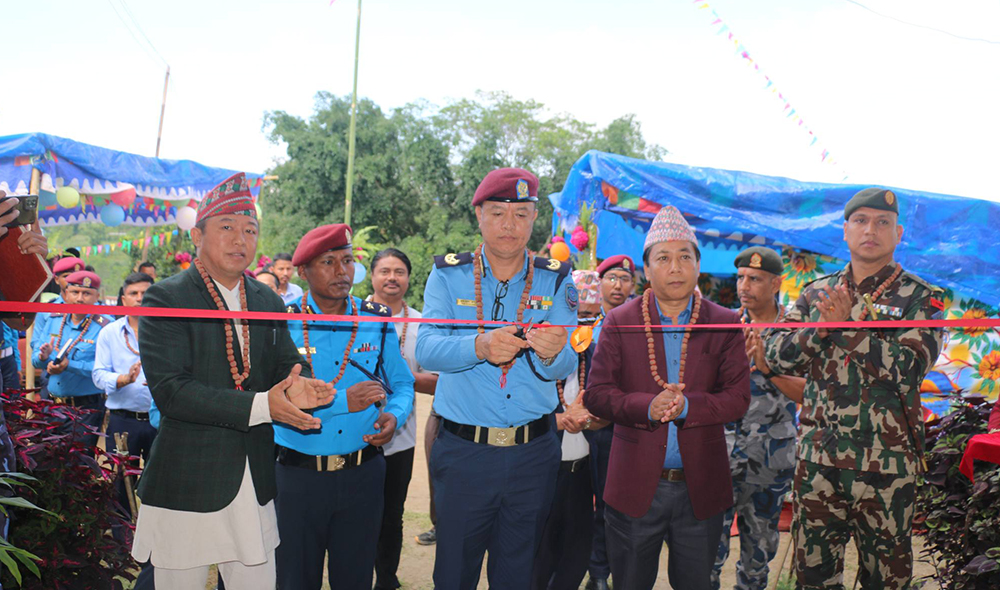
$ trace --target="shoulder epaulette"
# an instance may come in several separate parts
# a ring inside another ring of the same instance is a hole
[[[474,259],[473,253],[469,252],[463,253],[450,253],[443,255],[435,256],[435,266],[438,268],[447,268],[472,263]]]
[[[293,303],[286,306],[286,312],[289,313],[300,313],[301,310],[298,304]]]
[[[95,323],[102,327],[103,327],[111,323],[112,321],[105,316],[97,314],[93,315],[93,323]]]
[[[938,293],[943,292],[943,289],[930,283],[926,281],[920,277],[908,271],[904,271],[904,276],[926,288],[933,293]]]
[[[64,314],[60,312],[52,312],[54,313],[50,313],[49,316],[51,318],[61,318]]]
[[[553,258],[536,257],[536,256],[533,263],[535,268],[542,269],[554,272],[564,277],[570,272],[571,266]]]
[[[369,301],[363,301],[359,307],[360,311],[384,317],[392,317],[392,310],[386,305]]]

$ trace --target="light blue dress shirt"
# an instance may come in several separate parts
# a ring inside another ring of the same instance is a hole
[[[117,385],[118,375],[127,374],[133,365],[140,361],[140,357],[129,349],[125,340],[126,335],[132,348],[138,351],[138,340],[137,335],[128,322],[128,317],[122,317],[105,327],[98,335],[95,361],[92,376],[94,384],[108,395],[106,405],[108,409],[118,409],[144,413],[149,412],[152,399],[142,368],[134,382],[119,389]]]
[[[500,388],[501,368],[476,357],[475,340],[478,334],[475,325],[423,324],[419,332],[416,353],[417,362],[427,370],[440,372],[434,403],[435,411],[448,420],[463,424],[491,427],[520,426],[553,412],[558,403],[555,380],[567,378],[576,368],[577,355],[568,342],[549,367],[545,366],[535,352],[530,350],[517,359],[507,375],[506,387]],[[439,320],[456,319],[476,320],[473,261],[444,266],[439,263],[432,271],[425,286],[423,317]],[[571,276],[545,268],[549,261],[539,258],[541,266],[535,265],[529,304],[522,315],[525,323],[546,321],[558,325],[577,325],[578,295]],[[505,296],[500,298],[504,308],[497,320],[516,321],[518,307],[526,281],[527,265],[534,262],[525,254],[525,266],[508,282]],[[481,289],[485,321],[491,320],[495,301],[504,286],[494,277],[484,254]],[[528,365],[528,354],[536,372]],[[499,327],[486,325],[487,331]]]
[[[53,396],[62,397],[85,396],[104,392],[95,386],[92,376],[96,351],[96,340],[103,327],[113,322],[106,316],[95,316],[80,340],[69,353],[69,362],[67,368],[61,374],[49,376],[48,389]],[[48,320],[45,332],[32,340],[38,342],[38,347],[32,347],[32,365],[38,369],[44,369],[50,361],[54,360],[63,346],[77,338],[86,320],[76,323],[64,314],[53,314]],[[39,355],[41,345],[49,341],[51,337],[54,348],[47,360],[42,360]],[[56,342],[64,317],[66,320],[61,341]]]
[[[285,305],[297,304],[296,305],[301,304],[301,300],[304,293],[302,288],[290,281],[287,286],[286,291],[284,295],[280,295]]]
[[[673,384],[678,383],[684,331],[683,329],[664,328],[664,346],[667,368],[667,383]],[[671,421],[668,425],[668,439],[664,462],[664,469],[683,469],[683,464],[677,440],[677,427]],[[690,299],[686,308],[678,317],[678,325],[687,324],[690,320],[692,312],[692,299]],[[659,310],[657,301],[653,297],[653,301],[659,315],[661,325],[674,325],[672,318],[663,315]],[[686,418],[688,411],[688,405],[686,397],[684,408],[680,414],[675,420],[682,420]],[[651,406],[649,414],[651,418]]]
[[[348,412],[347,390],[351,385],[371,379],[349,364],[341,379],[335,384],[336,394],[333,404],[310,412],[322,421],[322,429],[314,431],[302,431],[280,423],[274,423],[275,443],[308,455],[337,455],[348,454],[368,446],[361,436],[378,433],[373,427],[381,411],[373,405],[359,412]],[[396,429],[402,428],[412,409],[414,398],[414,378],[400,352],[399,342],[394,326],[380,322],[361,322],[349,357],[374,374],[381,346],[383,326],[387,328],[383,358],[383,365],[393,393],[386,396],[381,409],[396,416]],[[340,371],[345,349],[350,339],[352,324],[343,322],[318,322],[309,322],[309,346],[316,350],[312,354],[312,370],[315,377],[327,382],[332,381]],[[287,322],[293,340],[305,359],[303,322],[295,320]],[[307,301],[312,313],[321,313],[310,293]],[[366,303],[354,297],[360,311]],[[361,315],[373,315],[362,311]]]

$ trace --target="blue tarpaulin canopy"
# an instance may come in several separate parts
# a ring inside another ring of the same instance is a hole
[[[560,222],[565,230],[571,228],[583,202],[596,207],[595,222],[598,228],[597,255],[600,259],[618,253],[630,254],[640,264],[645,233],[658,208],[668,204],[677,207],[689,220],[700,238],[710,244],[735,241],[752,244],[785,245],[847,260],[850,256],[843,235],[843,207],[852,196],[867,185],[806,182],[742,172],[646,161],[590,150],[573,165],[562,192],[549,196],[559,218],[554,220],[554,230]],[[894,256],[905,268],[939,286],[948,287],[994,306],[1000,303],[1000,204],[989,201],[891,187],[899,198],[900,222],[904,227],[903,239]]]
[[[123,204],[126,210],[125,224],[146,226],[172,224],[177,207],[200,201],[206,192],[237,171],[211,167],[188,160],[172,160],[153,158],[112,150],[41,133],[0,136],[0,189],[12,194],[28,194],[32,168],[41,171],[39,218],[43,226],[100,221],[98,210],[101,204],[112,202]],[[55,200],[55,191],[62,186],[72,186],[88,198],[81,201],[81,206],[68,209],[58,206]],[[249,178],[257,179],[255,192],[259,186],[259,175],[248,174]]]

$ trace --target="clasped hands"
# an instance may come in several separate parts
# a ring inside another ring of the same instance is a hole
[[[556,419],[558,428],[563,430],[568,433],[575,434],[588,429],[595,430],[603,427],[607,425],[607,421],[598,418],[589,412],[583,402],[584,396],[582,391],[581,394],[560,413],[556,413]]]
[[[682,382],[681,384],[668,384],[666,388],[656,395],[651,403],[649,412],[651,419],[655,422],[666,423],[675,420],[683,412],[686,402],[683,392],[685,386]]]
[[[496,365],[507,363],[513,359],[521,350],[532,349],[541,359],[551,359],[560,353],[567,342],[568,334],[565,328],[549,326],[547,322],[542,322],[527,331],[523,339],[515,335],[518,330],[517,326],[507,326],[486,332],[478,336],[475,341],[475,349],[477,357]]]
[[[853,297],[845,284],[841,283],[834,288],[827,287],[819,292],[813,303],[820,313],[820,322],[843,322],[849,319],[854,303]],[[830,332],[824,328],[818,328],[815,333],[821,338],[826,338]]]
[[[316,379],[301,376],[302,364],[296,364],[286,378],[268,390],[268,405],[272,421],[280,422],[301,430],[312,430],[321,428],[321,420],[303,411],[332,403],[336,392],[332,384]]]
[[[771,372],[765,357],[765,345],[758,329],[749,327],[743,329],[746,343],[746,352],[748,361],[753,368],[766,374]]]

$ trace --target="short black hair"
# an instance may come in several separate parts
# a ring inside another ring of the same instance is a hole
[[[393,257],[402,261],[407,270],[407,275],[412,274],[412,266],[408,257],[405,253],[398,249],[389,247],[380,251],[372,258],[370,265],[370,270],[373,274],[379,261],[387,257]]]
[[[279,261],[283,261],[292,262],[292,255],[286,252],[277,253],[274,257],[273,262]]]
[[[643,251],[643,259],[644,267],[648,267],[648,261],[650,252],[652,247],[656,244],[652,244]],[[696,261],[700,262],[701,255],[699,246],[695,242],[691,242],[695,253]]]
[[[127,287],[128,287],[134,284],[145,283],[154,284],[155,282],[151,276],[145,273],[139,272],[135,272],[127,276],[119,292],[117,304],[118,306],[122,306],[123,302],[122,298]]]
[[[156,267],[154,263],[149,261],[145,261],[145,262],[140,263],[137,268],[140,273],[142,269],[148,267],[152,267],[155,271]]]
[[[273,277],[276,283],[280,283],[280,279],[274,273],[267,269],[262,269],[256,273],[255,278],[259,279],[263,275],[269,275]]]

